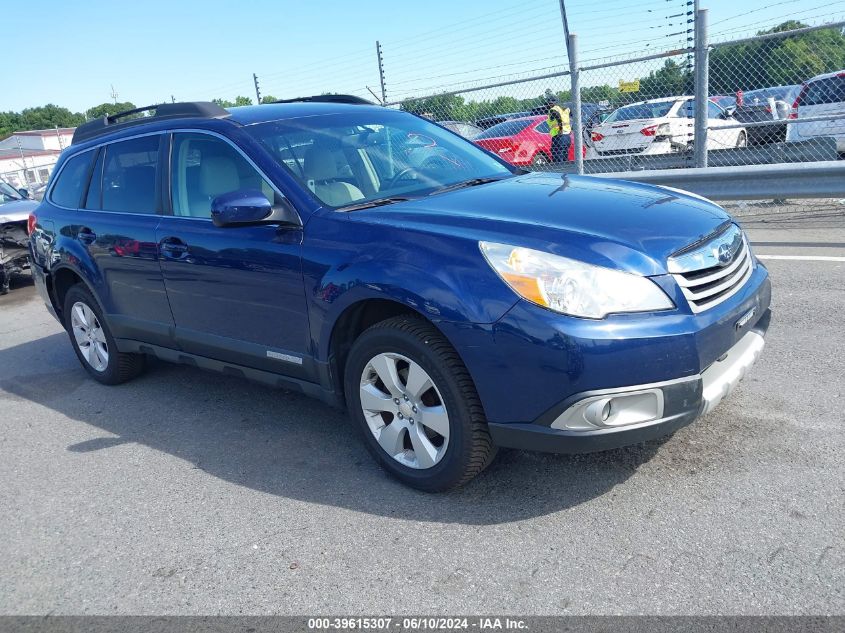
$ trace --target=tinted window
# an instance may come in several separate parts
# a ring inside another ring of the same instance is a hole
[[[271,203],[274,199],[274,190],[243,157],[239,152],[226,142],[213,136],[202,134],[175,134],[172,155],[171,199],[174,216],[209,218],[212,200],[219,195],[243,189],[260,190]]]
[[[102,178],[105,149],[102,149],[99,154],[92,173],[91,181],[84,206],[87,209],[102,209]]]
[[[841,102],[845,101],[845,75],[818,80],[808,84],[800,100],[800,105],[807,106],[828,104]]]
[[[90,164],[93,159],[94,152],[88,151],[69,159],[59,174],[51,194],[51,201],[59,206],[76,209],[79,205],[82,193],[87,183]]]
[[[503,137],[516,135],[526,129],[530,124],[534,122],[532,119],[519,119],[515,120],[508,120],[493,126],[484,131],[480,134],[473,139],[475,140],[490,138]]]
[[[156,214],[156,169],[160,135],[152,135],[111,144],[105,147],[105,159],[102,182],[102,210],[141,214]]]
[[[550,132],[550,128],[547,120],[541,122],[535,129],[536,132],[543,134],[547,134]]]
[[[674,104],[674,100],[655,103],[642,103],[621,107],[614,111],[604,122],[613,122],[640,119],[658,118],[666,116]]]

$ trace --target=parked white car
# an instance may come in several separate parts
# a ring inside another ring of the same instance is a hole
[[[690,150],[694,141],[694,97],[685,96],[655,99],[630,104],[616,109],[599,125],[591,130],[592,147],[588,151],[588,156],[593,158],[627,154],[662,154]],[[742,127],[719,128],[738,124],[732,116],[733,108],[724,109],[713,101],[708,101],[708,150],[747,146],[747,131]]]
[[[789,116],[791,121],[797,118],[797,122],[788,122],[786,138],[787,142],[803,141],[811,138],[829,136],[836,139],[837,151],[845,153],[845,69],[835,72],[819,75],[805,82],[796,98]],[[830,115],[831,120],[801,122],[801,119]]]

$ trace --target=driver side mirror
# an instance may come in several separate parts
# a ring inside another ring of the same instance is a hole
[[[265,225],[301,226],[301,221],[297,213],[286,198],[278,198],[275,205],[270,202],[260,189],[241,189],[216,196],[211,203],[211,217],[215,226],[223,228]]]
[[[27,188],[19,188],[17,191],[22,197],[26,199],[30,199],[30,194]]]
[[[736,106],[730,106],[726,108],[725,107],[722,117],[723,118],[727,119],[733,117],[737,110]]]

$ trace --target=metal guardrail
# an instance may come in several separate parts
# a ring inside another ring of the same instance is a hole
[[[832,161],[838,160],[837,141],[831,137],[821,137],[799,142],[783,142],[737,148],[708,150],[708,165],[721,167],[759,165],[766,165],[780,163],[802,163]],[[680,152],[672,154],[645,155],[635,154],[592,158],[584,162],[584,171],[588,174],[597,174],[646,170],[694,168],[694,157],[692,152]],[[567,173],[576,173],[576,165],[571,162],[556,166],[550,166],[549,170]]]
[[[694,168],[679,170],[649,170],[594,174],[599,177],[614,178],[674,187],[695,193],[714,200],[739,200],[805,198],[834,198],[845,197],[845,161],[821,161],[811,163]]]

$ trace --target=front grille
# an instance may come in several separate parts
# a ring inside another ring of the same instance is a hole
[[[729,265],[723,266],[713,266],[697,270],[676,273],[672,275],[679,285],[693,312],[698,313],[720,304],[741,289],[751,276],[753,269],[753,258],[747,241],[743,235],[739,248],[734,254],[733,259]]]

